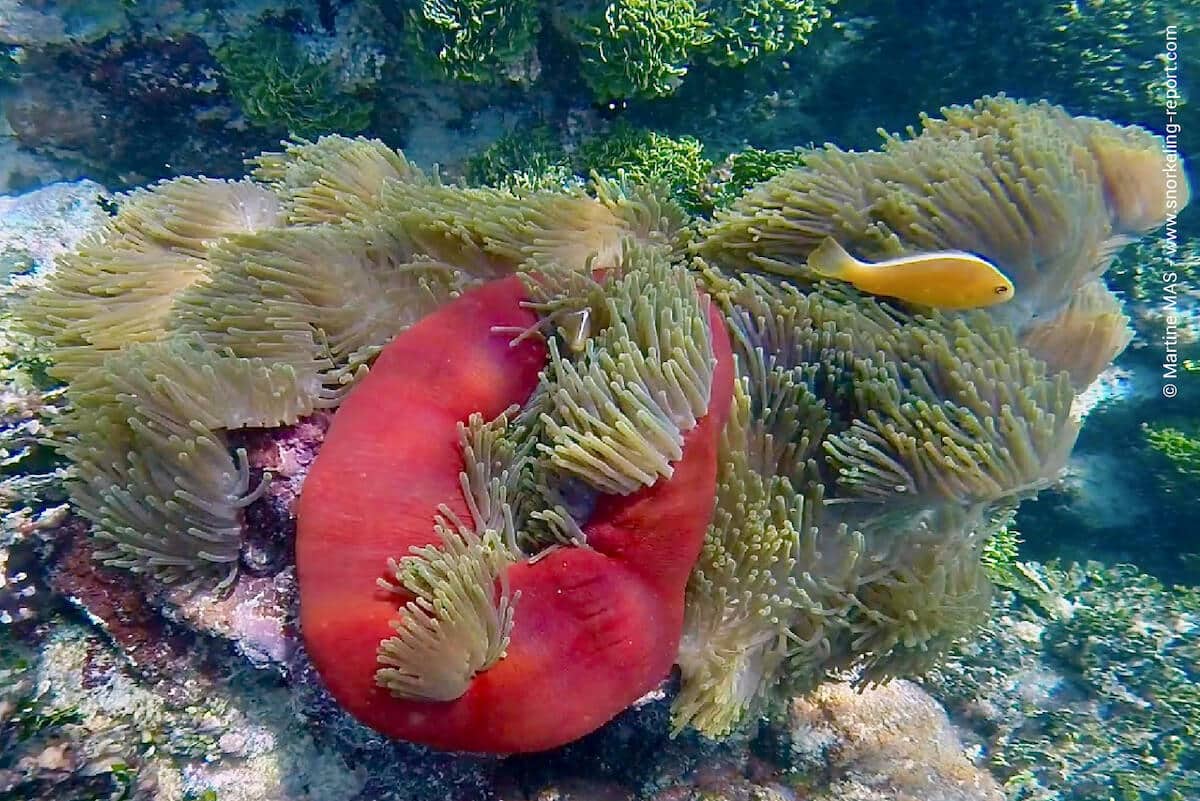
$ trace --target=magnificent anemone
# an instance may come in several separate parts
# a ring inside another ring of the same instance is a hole
[[[707,528],[716,472],[716,441],[730,398],[733,359],[718,315],[699,297],[694,280],[653,251],[629,250],[604,285],[615,321],[606,333],[617,345],[585,352],[573,364],[557,354],[539,381],[548,350],[539,338],[527,337],[510,346],[511,332],[537,322],[520,304],[525,291],[518,278],[501,279],[469,291],[394,339],[341,407],[309,476],[298,506],[297,561],[303,631],[308,651],[333,695],[360,719],[391,735],[456,750],[512,752],[552,748],[590,731],[661,682],[674,661],[683,620],[684,590]],[[578,516],[561,500],[575,482],[594,495],[589,513]],[[552,528],[557,535],[547,548],[525,530],[530,524]],[[511,404],[526,405],[525,424],[510,422],[505,411]],[[538,486],[521,486],[531,472]]]
[[[976,253],[995,263],[1015,284],[1015,300],[991,311],[996,318],[1022,335],[1033,326],[1041,330],[1026,343],[1038,356],[1069,353],[1069,343],[1056,342],[1043,322],[1061,312],[1076,292],[1097,293],[1090,285],[1108,268],[1117,250],[1142,233],[1162,225],[1168,212],[1165,167],[1168,157],[1159,139],[1139,128],[1071,115],[1047,103],[1030,104],[998,96],[944,110],[944,118],[922,117],[920,134],[910,128],[907,138],[887,136],[881,151],[848,152],[832,146],[802,153],[803,164],[753,189],[707,225],[695,249],[704,257],[729,268],[776,274],[806,285],[815,281],[804,266],[808,254],[827,237],[832,236],[861,258],[875,260],[934,250],[961,250]],[[1106,326],[1099,339],[1110,347],[1106,356],[1084,354],[1084,362],[1108,364],[1124,346],[1125,319],[1100,315],[1093,324]],[[1086,385],[1096,375],[1084,367],[1058,363]],[[1178,197],[1179,208],[1188,201],[1186,185]]]
[[[329,136],[259,156],[247,181],[175,180],[129,194],[104,232],[68,256],[19,314],[66,384],[62,452],[73,462],[72,502],[93,523],[100,558],[156,581],[220,590],[237,581],[247,506],[259,492],[229,431],[290,424],[319,409],[339,407],[300,497],[297,549],[303,635],[331,694],[368,725],[442,748],[521,751],[550,747],[592,731],[662,679],[674,661],[683,669],[675,724],[724,734],[774,688],[793,692],[845,668],[872,682],[924,667],[985,614],[989,590],[980,565],[980,549],[1017,503],[1054,479],[1073,445],[1072,398],[1128,341],[1125,315],[1099,279],[1119,245],[1163,220],[1160,142],[1145,132],[1000,98],[952,109],[872,153],[819,149],[696,229],[658,189],[594,181],[587,189],[520,191],[449,186],[376,141]],[[1018,298],[993,312],[925,314],[816,280],[802,267],[807,253],[829,235],[866,259],[954,247],[991,258],[1014,280]]]
[[[724,734],[765,690],[781,682],[791,688],[812,686],[833,669],[863,666],[872,680],[919,669],[983,618],[990,592],[979,564],[980,547],[1020,499],[1047,485],[1064,465],[1078,430],[1069,413],[1074,394],[1065,375],[1053,375],[982,312],[966,320],[937,315],[915,316],[852,293],[827,288],[807,293],[757,277],[729,280],[709,272],[709,283],[723,300],[739,366],[737,403],[724,437],[715,520],[692,578],[680,661],[685,687],[676,704],[677,726],[688,722],[712,734]]]
[[[602,252],[615,259],[625,240],[670,243],[680,236],[682,216],[647,191],[600,183],[595,193],[523,197],[443,186],[377,141],[331,136],[258,157],[255,182],[183,178],[134,191],[120,200],[119,211],[104,230],[61,261],[45,286],[19,310],[20,321],[52,359],[51,374],[68,384],[65,453],[77,467],[70,491],[79,511],[95,523],[104,560],[167,580],[226,585],[235,578],[242,535],[241,511],[251,494],[239,456],[225,448],[227,429],[293,423],[316,408],[333,406],[386,342],[469,287],[516,270],[549,248],[558,264],[569,252],[579,268]],[[275,410],[257,417],[247,407]]]

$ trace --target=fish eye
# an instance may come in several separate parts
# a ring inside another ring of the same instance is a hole
[[[997,294],[1004,294],[1008,292],[1008,287],[1003,285],[995,287],[994,292]]]

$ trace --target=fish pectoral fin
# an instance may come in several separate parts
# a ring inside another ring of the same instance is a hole
[[[821,276],[843,280],[848,280],[847,273],[855,265],[856,261],[836,240],[828,236],[818,247],[809,254],[807,265],[809,269]]]

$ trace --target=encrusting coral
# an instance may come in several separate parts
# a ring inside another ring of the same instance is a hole
[[[808,151],[697,230],[661,189],[594,179],[587,187],[533,190],[449,186],[376,141],[330,136],[257,157],[249,180],[179,179],[128,195],[103,234],[69,257],[19,314],[66,384],[63,452],[73,463],[72,501],[94,525],[102,559],[157,580],[220,590],[239,580],[247,505],[260,489],[229,431],[289,424],[320,409],[338,407],[300,496],[296,546],[302,629],[309,655],[332,695],[359,719],[382,732],[448,749],[518,752],[552,747],[592,731],[656,685],[677,661],[684,675],[674,723],[725,734],[775,690],[802,690],[845,668],[871,683],[923,668],[985,615],[989,594],[981,553],[1019,501],[1055,479],[1075,440],[1072,397],[1126,342],[1125,318],[1098,280],[1117,246],[1162,218],[1159,142],[1144,132],[1071,116],[1057,108],[994,98],[923,121],[923,134],[888,139],[882,152]],[[1002,309],[952,315],[912,309],[813,279],[802,267],[806,253],[830,234],[867,259],[950,247],[981,253],[1012,277],[1018,298]]]

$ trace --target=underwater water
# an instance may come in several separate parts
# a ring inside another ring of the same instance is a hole
[[[0,801],[104,799],[191,801],[1110,801],[1200,799],[1200,212],[1191,200],[1189,157],[1199,151],[1200,5],[1194,0],[745,0],[0,0]]]

